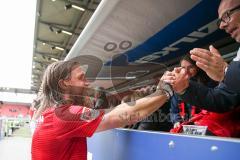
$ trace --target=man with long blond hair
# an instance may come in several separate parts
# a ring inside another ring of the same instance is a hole
[[[159,83],[157,91],[150,95],[134,102],[126,103],[121,104],[106,114],[104,110],[95,110],[91,108],[85,107],[83,102],[89,85],[85,78],[85,74],[81,68],[79,62],[73,61],[60,61],[52,64],[46,69],[42,83],[42,98],[40,107],[33,118],[37,119],[41,114],[44,118],[43,122],[39,123],[33,135],[32,142],[32,160],[50,160],[54,159],[59,160],[87,160],[87,148],[86,137],[91,137],[93,133],[107,130],[132,124],[146,117],[155,111],[167,101],[172,95],[171,87],[165,83]]]

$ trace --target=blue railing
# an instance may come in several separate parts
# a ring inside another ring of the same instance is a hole
[[[211,137],[207,136],[204,137],[200,136],[195,136],[179,135],[160,132],[151,132],[139,131],[120,129],[116,129],[104,132],[95,134],[94,136],[88,139],[88,152],[89,159],[98,160],[204,160],[240,160],[240,140],[236,139],[228,138]]]

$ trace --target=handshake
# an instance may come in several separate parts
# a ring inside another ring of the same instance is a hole
[[[187,73],[186,69],[181,67],[177,67],[179,68],[174,68],[174,70],[170,72],[171,71],[166,71],[163,76],[162,76],[158,85],[157,87],[158,91],[159,89],[164,91],[168,97],[169,98],[173,95],[173,91],[179,94],[183,94],[186,89],[189,85],[189,78],[190,78],[188,74]]]
[[[218,50],[211,45],[210,45],[208,51],[207,49],[195,48],[190,51],[190,53],[186,54],[180,62],[181,67],[174,68],[174,70],[170,72],[171,71],[166,71],[162,77],[161,77],[160,81],[170,85],[174,92],[180,95],[184,94],[186,90],[189,86],[189,79],[193,77],[198,78],[200,78],[200,83],[205,83],[204,80],[206,76],[210,82],[210,80],[212,80],[216,82],[220,82],[224,80],[225,73],[227,69],[228,65],[221,56],[221,55]],[[199,71],[199,74],[201,69],[204,74],[203,74],[197,77],[196,76]]]

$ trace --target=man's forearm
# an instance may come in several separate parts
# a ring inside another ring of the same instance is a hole
[[[136,123],[137,122],[153,113],[155,111],[167,101],[167,96],[161,92],[157,93],[156,91],[156,93],[140,99],[134,102],[126,103],[121,105],[116,108],[116,114],[121,116],[113,116],[122,119],[118,121],[121,123],[123,123],[123,125]]]
[[[109,129],[116,128],[135,123],[141,120],[149,115],[155,111],[166,102],[168,98],[167,98],[166,94],[161,94],[163,93],[158,91],[153,94],[138,100],[134,103],[125,103],[121,104],[105,115],[96,132],[104,131]]]

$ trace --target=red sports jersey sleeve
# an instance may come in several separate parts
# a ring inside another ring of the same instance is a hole
[[[104,112],[99,110],[94,110],[86,107],[78,106],[71,106],[67,107],[63,106],[65,107],[60,107],[56,109],[55,110],[55,116],[53,117],[53,121],[57,127],[55,127],[57,135],[57,138],[63,138],[82,137],[91,137],[97,128],[102,119]]]

